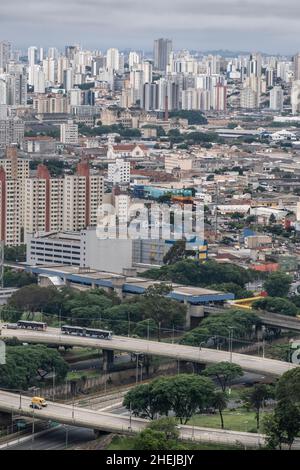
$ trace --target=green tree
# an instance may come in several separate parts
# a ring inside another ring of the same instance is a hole
[[[280,378],[277,383],[276,388],[276,399],[284,401],[290,400],[296,404],[300,405],[300,368],[296,367],[284,373]]]
[[[170,113],[170,117],[175,117],[188,120],[189,125],[206,124],[207,124],[207,120],[202,112],[194,110],[175,110],[177,111],[173,111]]]
[[[215,391],[212,397],[212,406],[219,412],[221,424],[221,429],[224,429],[224,424],[223,411],[226,409],[227,405],[228,399],[225,393],[221,391],[217,390],[218,391]]]
[[[178,442],[179,438],[179,432],[174,418],[161,418],[150,423],[145,430],[138,434],[138,435],[134,440],[133,448],[136,450],[170,450],[183,449],[183,446]]]
[[[213,382],[209,378],[196,375],[181,374],[173,377],[165,377],[156,379],[150,383],[137,386],[126,394],[123,403],[127,409],[131,409],[134,414],[141,417],[146,417],[153,419],[156,414],[168,416],[171,410],[181,423],[186,423],[193,415],[196,411],[200,411],[210,405],[214,390]]]
[[[7,346],[6,362],[7,363],[0,367],[0,386],[7,388],[25,390],[30,386],[38,384],[38,376],[43,380],[47,374],[55,369],[55,373],[57,377],[58,381],[64,379],[68,370],[68,366],[61,356],[56,350],[39,345],[34,346]]]
[[[264,283],[264,288],[267,292],[269,296],[274,297],[286,297],[288,294],[291,286],[292,280],[291,276],[288,275],[283,272],[278,271],[273,273],[268,277]]]
[[[175,415],[180,421],[180,423],[186,424],[191,417],[198,411],[201,411],[210,405],[214,390],[213,382],[208,378],[195,375],[181,374],[173,378],[169,381],[172,405],[172,409]]]
[[[184,240],[177,240],[166,254],[163,259],[164,264],[168,265],[173,264],[186,257],[186,241]]]
[[[168,439],[163,431],[159,431],[148,428],[140,433],[134,440],[133,446],[134,450],[146,450],[150,451],[165,450],[175,450],[178,446],[177,442]]]
[[[23,287],[27,285],[37,284],[37,277],[33,274],[18,270],[7,267],[5,267],[4,270],[4,287],[15,287],[19,288]]]
[[[274,449],[278,448],[282,450],[282,445],[287,444],[290,450],[295,439],[300,431],[300,413],[299,408],[289,400],[280,400],[277,404],[273,413],[264,420],[264,430],[266,435],[267,447]]]
[[[247,408],[251,408],[255,410],[256,421],[257,425],[257,431],[259,431],[260,423],[260,413],[261,409],[267,400],[273,397],[274,393],[270,387],[264,384],[255,384],[244,396],[245,404]]]
[[[233,363],[227,362],[221,362],[209,366],[201,373],[204,375],[213,378],[217,380],[221,388],[223,393],[225,392],[228,385],[235,379],[239,377],[243,376],[243,372],[242,368],[238,365]]]
[[[33,312],[39,311],[47,309],[47,306],[55,301],[60,295],[58,291],[55,287],[41,287],[37,285],[30,285],[22,288],[13,294],[9,300],[8,305],[17,309],[30,311]]]
[[[171,286],[164,284],[160,284],[158,285],[154,285],[147,288],[141,299],[145,318],[150,318],[156,323],[157,329],[157,338],[159,342],[161,338],[161,327],[183,326],[186,315],[186,307],[183,305],[173,300],[166,297],[171,291]]]
[[[298,313],[298,309],[293,302],[289,300],[284,298],[274,297],[266,297],[253,302],[252,307],[258,310],[263,310],[289,316],[296,316]]]
[[[4,257],[5,261],[12,262],[25,262],[26,260],[26,245],[22,244],[24,245],[16,246],[5,246],[4,253]]]
[[[253,311],[229,310],[223,313],[214,315],[203,319],[200,326],[186,333],[183,337],[181,341],[182,344],[186,344],[194,346],[199,346],[201,342],[207,342],[206,346],[212,347],[218,344],[228,344],[228,335],[229,327],[234,327],[234,339],[251,339],[253,336],[254,327],[262,322]]]
[[[130,390],[125,396],[123,401],[123,405],[129,410],[131,409],[134,415],[139,416],[145,418],[154,419],[155,414],[158,412],[162,413],[162,409],[158,410],[159,403],[154,395],[152,391],[153,384],[147,384],[138,385]]]
[[[168,417],[164,417],[157,420],[152,421],[148,426],[149,429],[152,429],[157,431],[161,431],[164,433],[168,440],[178,441],[179,437],[179,431],[174,418]]]

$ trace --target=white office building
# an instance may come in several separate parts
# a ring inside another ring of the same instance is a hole
[[[117,159],[116,162],[108,165],[108,181],[114,184],[125,183],[129,183],[130,181],[130,162],[127,162],[122,159]]]
[[[66,123],[60,125],[60,141],[65,144],[70,145],[77,145],[78,143],[78,125],[73,122],[71,120]]]

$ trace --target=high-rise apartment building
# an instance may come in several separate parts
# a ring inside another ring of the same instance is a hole
[[[78,164],[76,175],[69,175],[63,178],[52,178],[46,166],[39,165],[35,177],[29,177],[29,160],[17,157],[17,148],[7,148],[6,158],[0,160],[0,235],[7,245],[18,245],[25,241],[28,233],[60,231],[61,230],[75,231],[90,226],[97,226],[97,211],[103,200],[104,187],[102,175],[90,174],[88,162],[82,162]]]
[[[242,89],[240,95],[240,107],[244,109],[255,109],[257,106],[257,94],[252,88],[248,87]]]
[[[0,73],[5,71],[7,70],[7,66],[11,57],[11,44],[7,41],[1,41],[0,44]]]
[[[16,147],[8,147],[6,151],[6,158],[0,160],[0,239],[8,245],[18,245],[24,242],[24,190],[26,178],[29,178],[29,160],[18,158]]]
[[[97,214],[99,206],[102,204],[104,191],[104,184],[102,176],[90,174],[89,167],[87,162],[78,163],[77,174],[75,175],[65,176],[64,183],[64,206],[63,229],[69,231],[75,231],[90,226],[97,226]]]
[[[129,183],[130,181],[130,162],[127,162],[122,159],[116,159],[116,163],[108,164],[108,181],[114,184],[125,183]]]
[[[270,109],[276,111],[282,112],[283,110],[284,96],[283,90],[281,86],[275,86],[270,92]]]
[[[154,41],[154,50],[153,54],[154,58],[154,68],[162,72],[166,72],[166,69],[169,62],[169,58],[170,54],[172,51],[172,41],[169,39],[160,38]]]
[[[34,84],[34,68],[38,61],[38,52],[37,48],[38,47],[32,46],[28,48],[28,84],[31,86],[35,85]]]
[[[297,53],[293,58],[293,66],[294,76],[294,80],[300,80],[300,53]]]
[[[60,129],[60,141],[65,144],[74,145],[78,144],[78,125],[76,124],[71,120],[70,120],[66,123],[61,124]]]
[[[106,65],[108,70],[117,71],[119,70],[120,64],[120,54],[118,49],[114,48],[111,48],[107,50],[107,52]]]
[[[0,119],[0,148],[4,148],[12,144],[20,144],[24,137],[24,121],[16,117],[12,117],[14,118]]]

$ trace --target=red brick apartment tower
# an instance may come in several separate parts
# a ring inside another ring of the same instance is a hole
[[[1,220],[0,235],[0,239],[1,241],[5,241],[6,231],[6,175],[5,171],[3,167],[0,167],[0,185],[1,209]]]
[[[45,181],[46,188],[45,189],[46,194],[44,195],[46,196],[45,207],[46,214],[45,215],[45,228],[46,232],[50,232],[51,227],[50,220],[51,214],[50,185],[50,179],[51,179],[49,171],[47,167],[43,164],[39,164],[37,168],[37,178],[40,179],[44,179]]]
[[[85,223],[87,228],[90,224],[90,175],[89,164],[87,160],[84,160],[77,164],[77,176],[81,177],[85,177],[85,194],[86,204]]]

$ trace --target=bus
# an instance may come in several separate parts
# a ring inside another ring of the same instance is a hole
[[[17,327],[23,329],[30,329],[40,331],[46,331],[47,327],[47,324],[43,322],[31,321],[19,320],[17,323]]]
[[[105,339],[111,340],[112,338],[112,332],[107,330],[97,329],[92,328],[75,326],[64,325],[61,327],[61,331],[63,334],[87,337]]]

